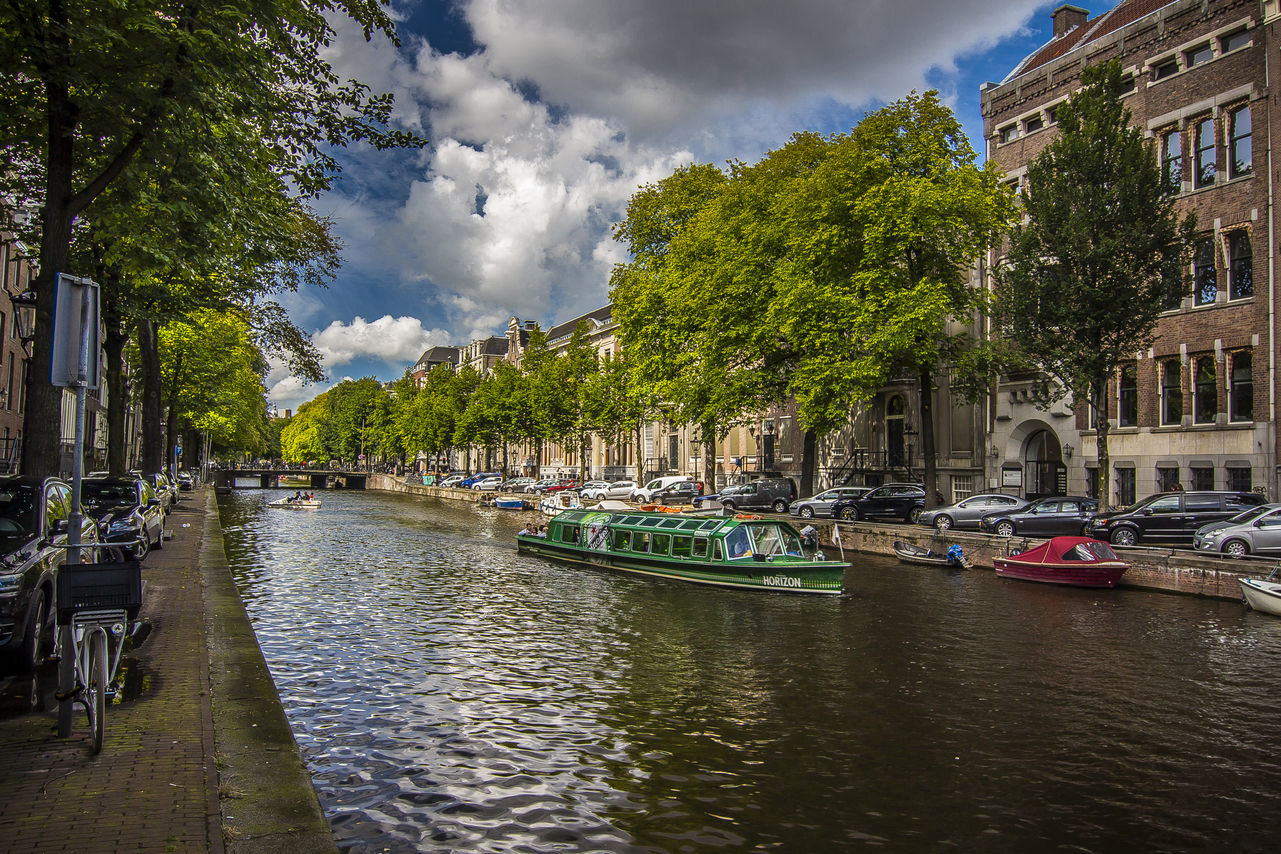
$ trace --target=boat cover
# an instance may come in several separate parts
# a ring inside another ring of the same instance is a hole
[[[1027,564],[1058,564],[1067,562],[1086,564],[1120,560],[1107,543],[1099,540],[1076,536],[1057,536],[1038,546],[1016,555],[1010,555],[1006,560]]]

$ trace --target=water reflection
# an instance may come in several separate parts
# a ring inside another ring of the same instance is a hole
[[[988,572],[950,573],[861,558],[842,598],[771,596],[639,578],[519,556],[510,546],[517,523],[504,513],[397,495],[327,493],[321,513],[273,513],[263,508],[278,492],[245,491],[223,501],[224,532],[237,579],[339,843],[352,851],[683,851],[765,849],[806,852],[851,850],[873,844],[893,850],[1154,850],[1273,849],[1280,840],[1264,810],[1281,784],[1277,763],[1252,746],[1273,721],[1271,673],[1281,649],[1281,621],[1247,612],[1238,604],[1132,592],[1063,589],[995,578]]]

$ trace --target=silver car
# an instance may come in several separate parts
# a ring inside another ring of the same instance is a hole
[[[789,515],[808,519],[816,517],[828,518],[831,514],[831,507],[837,501],[845,498],[856,499],[861,497],[871,491],[871,487],[836,487],[824,491],[814,496],[796,502],[789,507]]]
[[[1254,553],[1261,554],[1281,554],[1281,504],[1273,503],[1250,508],[1227,520],[1203,525],[1195,532],[1193,544],[1195,550],[1216,552],[1236,557]]]
[[[982,517],[986,514],[999,511],[1010,512],[1018,512],[1028,505],[1028,501],[1014,496],[999,494],[981,494],[970,496],[950,505],[929,509],[921,513],[918,519],[918,524],[931,525],[941,532],[954,528],[964,530],[979,530]]]

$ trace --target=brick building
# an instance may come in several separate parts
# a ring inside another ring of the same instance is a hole
[[[1079,88],[1082,68],[1118,58],[1132,87],[1125,98],[1134,123],[1150,137],[1167,179],[1179,190],[1179,208],[1196,213],[1198,233],[1185,298],[1162,315],[1154,342],[1118,370],[1110,389],[1112,502],[1123,504],[1178,484],[1188,488],[1255,488],[1278,497],[1276,409],[1278,394],[1275,295],[1277,252],[1272,201],[1277,173],[1269,150],[1274,123],[1268,79],[1278,74],[1278,0],[1127,0],[1094,17],[1080,7],[1064,5],[1054,11],[1052,40],[1023,60],[1002,82],[984,84],[981,101],[988,155],[1016,182],[1022,181],[1027,165],[1055,136],[1055,108]],[[1096,435],[1084,410],[1068,401],[1044,412],[1028,399],[1032,377],[1002,377],[990,408],[988,484],[1030,495],[1093,492],[1097,481]]]

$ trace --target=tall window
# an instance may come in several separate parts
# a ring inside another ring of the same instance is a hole
[[[1250,106],[1246,104],[1230,111],[1228,129],[1228,162],[1229,178],[1236,178],[1252,172],[1252,135]]]
[[[1162,173],[1164,178],[1171,190],[1176,192],[1181,189],[1182,185],[1183,166],[1181,133],[1177,130],[1172,130],[1164,135],[1161,142],[1162,160]]]
[[[1137,384],[1137,369],[1135,365],[1122,366],[1118,386],[1118,427],[1130,427],[1137,426],[1138,419],[1137,414],[1138,399]]]
[[[1183,411],[1182,404],[1180,363],[1178,359],[1171,359],[1162,363],[1161,378],[1161,423],[1167,425],[1176,425],[1181,423]]]
[[[1231,366],[1229,396],[1229,416],[1231,421],[1253,421],[1253,408],[1252,352],[1242,351],[1231,354]]]
[[[1250,491],[1252,488],[1252,472],[1250,468],[1236,468],[1230,467],[1226,469],[1227,473],[1227,489],[1235,491]]]
[[[1239,229],[1230,233],[1228,237],[1228,257],[1230,279],[1229,298],[1234,299],[1248,298],[1254,296],[1253,281],[1253,268],[1252,247],[1248,229]]]
[[[1191,488],[1194,490],[1210,490],[1214,489],[1214,472],[1213,468],[1207,467],[1191,467],[1190,471],[1192,478]]]
[[[1197,121],[1195,127],[1195,169],[1194,182],[1196,187],[1210,186],[1215,183],[1217,164],[1216,160],[1215,123],[1212,116],[1207,116]]]
[[[1201,305],[1214,303],[1218,295],[1216,257],[1214,239],[1211,235],[1197,241],[1194,259],[1194,304]]]
[[[1217,410],[1217,390],[1215,362],[1213,356],[1203,356],[1196,360],[1194,391],[1194,423],[1204,424],[1214,422]]]
[[[1117,504],[1122,507],[1133,505],[1137,501],[1136,488],[1136,470],[1132,468],[1115,468]]]

